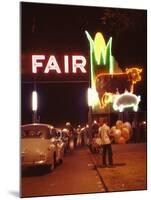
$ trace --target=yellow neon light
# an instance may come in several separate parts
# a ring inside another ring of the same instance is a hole
[[[96,33],[94,41],[94,53],[96,61],[98,65],[101,63],[101,55],[102,53],[103,63],[105,64],[104,60],[106,44],[103,36],[99,31],[98,33]]]
[[[101,99],[101,108],[105,108],[109,103],[112,103],[113,99],[113,94],[111,93],[105,92],[102,98]]]

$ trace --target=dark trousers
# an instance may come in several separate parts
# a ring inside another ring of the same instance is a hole
[[[112,153],[112,149],[111,144],[104,144],[106,145],[102,145],[103,151],[102,159],[103,165],[104,165],[108,164],[106,163],[107,157],[108,154],[108,161],[109,165],[112,165],[113,164]]]

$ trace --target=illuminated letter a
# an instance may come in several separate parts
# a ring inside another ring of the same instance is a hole
[[[50,56],[47,64],[45,69],[44,73],[48,73],[50,70],[56,70],[57,73],[61,73],[61,71],[57,62],[55,56]]]

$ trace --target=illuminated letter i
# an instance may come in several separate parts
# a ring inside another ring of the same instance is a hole
[[[69,59],[67,55],[65,55],[64,58],[64,69],[65,73],[69,73]]]

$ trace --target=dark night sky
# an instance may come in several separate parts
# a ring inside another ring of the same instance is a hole
[[[33,89],[33,84],[27,84],[23,83],[26,78],[26,76],[29,72],[30,66],[23,58],[33,53],[42,53],[60,55],[78,53],[86,56],[88,61],[89,51],[89,45],[84,31],[88,30],[90,34],[94,37],[95,33],[99,31],[102,32],[107,42],[109,36],[113,36],[113,47],[112,51],[121,68],[127,66],[134,64],[143,66],[143,78],[142,82],[138,84],[136,93],[142,95],[141,110],[146,110],[146,95],[147,53],[147,27],[146,10],[107,9],[116,13],[115,20],[109,18],[109,20],[104,22],[103,18],[106,12],[106,8],[89,7],[81,6],[68,6],[48,4],[25,3],[21,3],[20,11],[21,9],[21,33],[22,75],[22,123],[31,122],[31,93]],[[58,123],[69,121],[77,123],[86,122],[88,110],[86,100],[86,93],[88,85],[88,82],[83,83],[62,84],[60,83],[52,84],[47,84],[45,83],[36,85],[39,95],[39,114],[43,122]],[[122,25],[122,20],[118,20],[118,13],[124,13],[125,19],[124,23]],[[79,79],[88,81],[88,74],[83,77],[79,77]],[[73,77],[74,81],[77,77]]]

